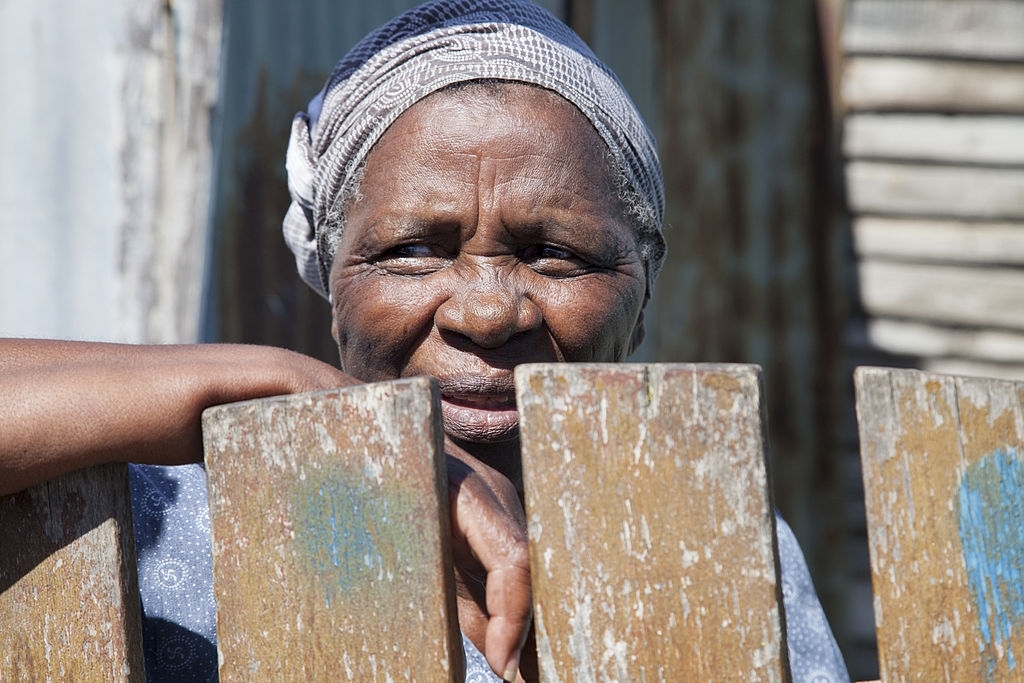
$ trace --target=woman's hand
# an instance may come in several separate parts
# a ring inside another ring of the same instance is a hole
[[[509,480],[446,439],[445,446],[447,458],[459,619],[461,630],[484,654],[491,667],[506,680],[526,680],[521,676],[517,679],[517,671],[528,671],[529,680],[535,679],[535,653],[522,650],[531,626],[532,597],[525,514],[515,488]]]
[[[135,345],[42,340],[0,339],[0,496],[77,469],[107,462],[131,462],[171,465],[202,461],[201,413],[205,408],[219,404],[283,394],[336,388],[357,382],[335,367],[303,355],[275,347],[221,344],[181,345]]]

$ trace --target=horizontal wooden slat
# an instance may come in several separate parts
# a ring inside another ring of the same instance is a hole
[[[867,157],[881,159],[980,164],[1009,164],[1024,165],[1024,116],[995,116],[876,113],[856,113],[846,117],[843,126],[843,152],[850,157]]]
[[[852,222],[855,249],[858,256],[925,261],[935,261],[978,264],[1024,264],[1024,222],[971,221],[868,215],[859,215]]]
[[[320,393],[251,401],[206,410],[203,419],[210,503],[221,681],[277,680],[430,681],[458,680],[462,653],[455,613],[454,579],[451,564],[448,497],[436,385],[424,377]]]
[[[994,364],[977,361],[958,359],[937,358],[923,360],[919,369],[928,372],[962,376],[1018,381],[1024,380],[1024,364]]]
[[[1001,327],[1024,331],[1024,270],[1001,268],[985,269],[872,261],[862,261],[858,268],[862,303],[868,315],[900,317],[954,324]]]
[[[533,572],[537,642],[543,681],[787,680],[776,565],[774,518],[768,481],[759,370],[755,366],[675,365],[521,365],[516,372],[517,399],[522,421],[523,464]]]
[[[12,495],[0,497],[0,681],[145,681],[139,600],[127,467],[123,464],[109,464],[68,474]]]
[[[861,109],[954,112],[1024,113],[1024,64],[1004,64],[953,62],[922,59],[882,57],[853,57],[847,61],[842,80],[842,96],[845,106],[856,111]]]
[[[1024,264],[1024,222],[972,222],[948,220],[868,216],[859,216],[854,219],[852,225],[856,253],[862,257],[876,256],[899,259],[990,264]]]
[[[1024,219],[1024,170],[920,165],[862,161],[855,161],[846,164],[846,178],[849,206],[855,212],[996,220]]]
[[[923,358],[954,358],[985,362],[992,364],[1007,363],[1024,365],[1024,333],[980,328],[951,327],[922,322],[874,317],[867,320],[865,324],[851,327],[847,334],[847,343],[852,348],[872,348],[895,354],[919,356]]]
[[[842,39],[844,50],[855,53],[905,54],[955,56],[988,59],[1024,59],[1024,4],[1015,0],[850,0],[847,4]]]

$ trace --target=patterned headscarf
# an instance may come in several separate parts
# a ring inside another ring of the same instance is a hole
[[[336,221],[326,220],[338,212],[338,197],[359,170],[370,150],[400,115],[425,96],[457,82],[488,79],[524,82],[552,90],[576,106],[590,121],[608,147],[633,196],[631,211],[644,219],[636,222],[647,275],[648,295],[664,258],[665,248],[661,230],[664,207],[663,183],[653,137],[620,82],[571,29],[540,7],[525,0],[434,0],[404,13],[365,37],[337,64],[323,90],[294,118],[287,156],[288,183],[292,201],[283,223],[284,238],[294,253],[301,277],[327,299],[329,271],[340,236]]]

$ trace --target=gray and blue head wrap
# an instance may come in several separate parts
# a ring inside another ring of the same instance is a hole
[[[323,90],[294,118],[287,156],[288,183],[292,201],[283,223],[284,238],[296,257],[297,266],[303,279],[326,299],[331,264],[340,236],[337,202],[377,141],[402,113],[429,94],[456,83],[481,79],[524,82],[552,90],[573,104],[588,118],[607,145],[630,194],[630,213],[639,216],[639,241],[647,272],[648,294],[664,259],[665,248],[661,230],[664,207],[664,188],[654,140],[621,83],[572,30],[541,7],[524,0],[434,0],[406,12],[365,37],[336,66]]]

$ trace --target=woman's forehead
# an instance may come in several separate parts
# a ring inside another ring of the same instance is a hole
[[[607,147],[592,125],[572,104],[555,94],[533,86],[510,84],[499,91],[489,88],[464,88],[436,93],[413,106],[393,124],[369,154],[360,193],[363,202],[382,192],[388,196],[414,189],[417,196],[406,199],[419,200],[430,194],[434,202],[453,201],[462,189],[484,192],[511,184],[535,202],[556,208],[588,203],[611,209],[614,193]]]
[[[590,122],[568,101],[556,94],[538,87],[516,83],[506,83],[499,87],[461,88],[436,92],[417,103],[401,115],[376,144],[366,160],[368,166],[381,157],[380,149],[392,154],[403,149],[432,155],[439,163],[473,150],[500,156],[502,148],[509,155],[523,154],[560,155],[562,165],[571,166],[585,161],[588,165],[608,157],[608,148]],[[607,171],[605,162],[600,170],[603,176]]]

